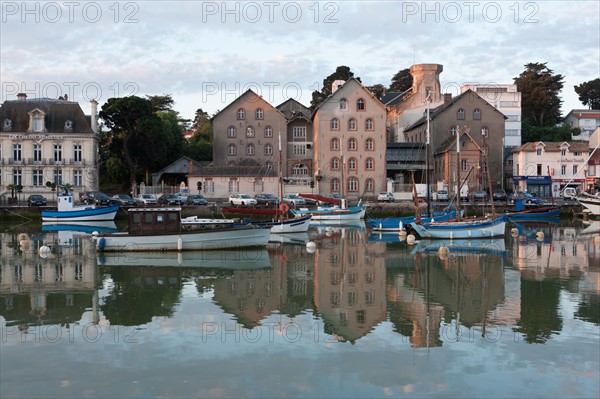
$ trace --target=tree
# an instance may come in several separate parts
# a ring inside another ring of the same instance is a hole
[[[192,123],[191,128],[194,132],[191,141],[199,142],[212,143],[213,133],[212,125],[210,117],[208,113],[199,108],[196,111],[194,119]]]
[[[410,72],[410,68],[405,68],[396,73],[392,78],[391,83],[389,89],[390,91],[394,91],[403,92],[411,88],[413,83],[413,78]]]
[[[321,91],[313,91],[312,95],[311,106],[313,110],[321,104],[332,92],[332,85],[335,80],[341,80],[346,81],[354,76],[354,72],[351,72],[350,67],[344,66],[338,66],[335,72],[330,75],[323,80],[323,86]],[[356,78],[359,82],[360,82],[360,78]]]
[[[530,121],[523,121],[522,126],[522,143],[539,141],[554,142],[572,141],[572,135],[576,135],[580,133],[578,128],[572,128],[568,125],[558,126],[532,126]]]
[[[521,105],[522,109],[523,121],[527,120],[534,126],[551,126],[556,124],[560,119],[561,112],[560,109],[562,101],[559,96],[559,92],[563,89],[563,76],[559,74],[553,74],[553,71],[546,66],[546,63],[530,63],[525,65],[525,69],[514,81],[522,97]]]
[[[386,89],[384,85],[382,84],[376,84],[374,85],[365,87],[377,98],[381,98]]]
[[[574,87],[575,91],[579,96],[579,100],[585,105],[589,107],[589,109],[598,110],[600,109],[600,78],[598,78],[593,80],[581,83],[580,85]]]

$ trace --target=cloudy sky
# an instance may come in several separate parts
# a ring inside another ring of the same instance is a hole
[[[201,108],[212,114],[222,109],[248,88],[254,89],[275,106],[291,97],[309,106],[312,91],[321,88],[322,80],[341,65],[346,65],[367,85],[379,83],[387,85],[396,72],[415,63],[439,63],[445,68],[440,80],[447,92],[457,93],[461,85],[469,82],[492,83],[511,83],[528,62],[545,62],[555,72],[565,76],[563,114],[574,108],[583,108],[572,86],[600,76],[600,7],[598,1],[322,1],[261,1],[251,2],[192,1],[97,1],[35,2],[3,1],[0,28],[0,101],[16,98],[16,92],[26,92],[29,97],[56,97],[66,93],[89,113],[88,101],[95,97],[102,105],[108,98],[118,96],[172,94],[176,108],[185,118],[192,118],[196,109]]]

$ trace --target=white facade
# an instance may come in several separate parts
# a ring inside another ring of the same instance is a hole
[[[564,123],[573,128],[578,128],[581,130],[581,134],[573,137],[573,140],[589,141],[591,135],[596,128],[600,127],[600,110],[577,109],[573,109],[566,115]]]
[[[514,84],[468,84],[461,87],[461,93],[469,89],[475,92],[486,101],[496,108],[508,118],[505,121],[505,137],[504,146],[510,148],[521,146],[521,93],[517,91],[517,86]]]

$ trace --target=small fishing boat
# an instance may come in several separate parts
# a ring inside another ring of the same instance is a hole
[[[364,218],[367,207],[362,205],[347,207],[345,205],[345,200],[342,200],[342,206],[321,206],[316,209],[300,208],[291,210],[292,213],[298,216],[304,216],[310,214],[312,215],[312,220],[317,221],[341,221],[360,220]]]
[[[128,232],[100,233],[95,236],[96,246],[100,252],[113,251],[131,252],[136,251],[178,251],[227,249],[260,246],[264,246],[268,243],[270,232],[270,227],[259,227],[249,224],[241,224],[225,222],[213,224],[203,223],[182,223],[181,214],[181,208],[133,208],[128,211],[129,219]]]
[[[307,233],[312,217],[312,215],[308,215],[300,216],[292,218],[281,218],[280,220],[264,221],[251,221],[250,223],[256,226],[263,227],[270,227],[272,234],[302,233]]]
[[[410,223],[415,222],[416,218],[415,216],[407,216],[403,217],[375,218],[367,218],[367,225],[374,231],[393,232],[397,232],[405,229]],[[457,214],[456,210],[451,210],[447,208],[445,210],[438,212],[434,212],[430,218],[427,213],[421,213],[421,220],[430,222],[435,221],[447,221],[456,219]]]
[[[592,217],[596,218],[600,218],[600,197],[588,195],[580,194],[577,198],[578,202],[590,211]]]
[[[553,218],[558,218],[560,215],[560,207],[556,206],[551,206],[545,207],[532,208],[519,211],[510,211],[505,214],[509,221],[517,221],[521,222],[526,221],[542,221]]]
[[[74,198],[72,193],[62,193],[57,197],[58,205],[57,210],[42,210],[42,222],[86,222],[109,221],[113,221],[120,206],[118,205],[112,205],[104,207],[97,207],[93,205],[74,205]]]

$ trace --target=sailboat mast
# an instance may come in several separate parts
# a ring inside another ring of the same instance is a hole
[[[283,181],[282,172],[283,168],[282,163],[282,151],[281,134],[279,130],[278,140],[279,162],[279,188],[278,186],[279,192],[280,204],[283,204]]]
[[[341,171],[341,178],[340,187],[341,201],[341,205],[342,209],[345,209],[346,207],[345,184],[344,175],[345,164],[345,161],[343,153],[343,141],[341,137],[340,138],[340,149]]]
[[[491,189],[492,187],[490,174],[489,167],[489,149],[487,148],[486,141],[486,136],[483,130],[482,131],[482,137],[483,149],[485,153],[485,164],[488,186],[488,192],[490,196],[492,216],[493,219],[495,219],[495,207]]]
[[[461,167],[460,162],[461,164],[460,149],[460,126],[457,125],[456,134],[456,151],[457,167],[456,165],[457,179],[456,184],[457,190],[457,194],[456,192],[457,197],[456,201],[457,205],[457,221],[460,221],[461,218],[460,213],[460,198],[461,180],[460,173]]]
[[[430,197],[430,176],[429,163],[430,141],[430,93],[427,94],[426,101],[426,190],[427,212],[427,216],[429,217],[431,216]]]

